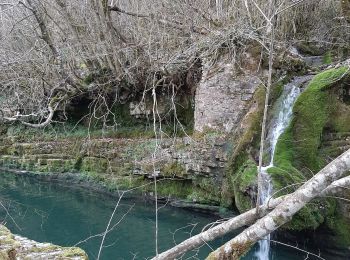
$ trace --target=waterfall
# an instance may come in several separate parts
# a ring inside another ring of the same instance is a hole
[[[286,129],[290,123],[293,111],[293,106],[296,100],[300,93],[300,86],[309,80],[310,80],[310,76],[305,76],[301,77],[297,77],[290,83],[285,85],[283,92],[281,96],[278,100],[276,104],[276,112],[272,120],[268,131],[267,140],[270,150],[270,154],[271,158],[268,166],[262,167],[262,181],[261,194],[259,199],[259,203],[262,204],[266,203],[271,194],[273,189],[271,180],[266,170],[274,166],[273,163],[275,150],[278,139],[280,136]],[[264,240],[260,240],[258,244],[259,248],[255,255],[257,259],[262,260],[269,260],[270,244],[270,235],[264,238]]]

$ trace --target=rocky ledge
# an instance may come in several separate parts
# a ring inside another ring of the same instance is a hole
[[[0,260],[31,259],[43,259],[47,260],[54,259],[62,259],[83,260],[87,260],[88,258],[86,254],[82,249],[75,247],[62,247],[58,246],[48,243],[40,243],[20,236],[14,235],[4,226],[0,225]]]

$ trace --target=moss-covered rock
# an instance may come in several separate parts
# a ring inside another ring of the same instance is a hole
[[[258,173],[257,170],[257,166],[255,162],[249,159],[245,162],[241,166],[231,178],[231,182],[234,188],[234,192],[235,204],[237,208],[240,212],[244,212],[254,207],[255,200],[254,202],[253,198],[256,197],[257,177]]]
[[[107,160],[103,158],[89,157],[85,157],[82,159],[82,163],[80,169],[80,170],[84,172],[88,172],[105,173],[107,172],[108,162]]]
[[[299,169],[307,169],[316,172],[324,165],[318,154],[318,149],[321,143],[321,138],[323,131],[329,120],[331,113],[333,104],[330,95],[330,89],[342,79],[347,76],[348,68],[344,67],[336,69],[331,69],[315,76],[306,89],[297,100],[293,109],[294,117],[289,127],[280,138],[276,147],[274,162],[275,166],[286,168],[289,164]]]
[[[282,134],[278,141],[275,152],[274,161],[274,167],[268,170],[273,182],[274,188],[278,196],[292,192],[306,181],[311,178],[314,173],[319,171],[326,163],[325,158],[326,154],[321,155],[319,150],[325,129],[342,130],[346,130],[350,125],[350,121],[348,121],[348,116],[338,112],[340,105],[347,111],[348,107],[338,101],[337,89],[342,88],[342,81],[346,80],[349,74],[348,68],[340,67],[341,68],[331,69],[316,75],[295,103],[293,110],[294,116],[290,125],[286,131]],[[313,201],[301,210],[285,228],[294,230],[315,229],[325,222],[327,218],[334,216],[335,212],[335,201],[331,199],[318,199]]]
[[[175,161],[175,162],[165,164],[163,168],[161,169],[161,173],[163,176],[170,177],[176,177],[181,178],[187,175],[186,169],[179,163]]]
[[[334,236],[332,237],[333,243],[339,247],[347,247],[347,249],[350,245],[350,219],[346,218],[342,215],[337,212],[336,213],[328,217],[326,221],[326,226],[333,232]]]
[[[47,243],[40,243],[30,240],[26,238],[14,235],[4,226],[0,224],[0,259],[8,260],[19,259],[63,259],[67,260],[71,259],[80,260],[87,260],[88,258],[86,254],[82,249],[75,247],[62,247],[54,245]]]

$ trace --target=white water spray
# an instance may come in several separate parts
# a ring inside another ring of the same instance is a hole
[[[272,183],[268,174],[266,170],[274,166],[273,163],[275,150],[277,142],[280,136],[286,129],[290,123],[293,111],[293,106],[296,100],[300,93],[300,86],[306,82],[310,79],[309,75],[304,77],[298,77],[294,79],[291,83],[285,85],[283,92],[277,103],[277,112],[273,118],[271,125],[268,133],[267,140],[269,144],[271,157],[269,165],[262,168],[261,177],[262,175],[262,183],[261,192],[259,200],[259,203],[262,204],[266,203],[272,193],[273,188]],[[259,241],[259,248],[255,255],[257,259],[262,260],[269,260],[270,244],[270,234],[265,239]]]

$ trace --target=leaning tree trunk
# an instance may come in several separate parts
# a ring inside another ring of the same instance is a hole
[[[206,243],[214,240],[218,238],[223,236],[228,233],[244,226],[250,225],[254,223],[257,219],[256,210],[252,209],[248,211],[203,232],[188,239],[168,250],[158,255],[158,257],[154,257],[153,260],[159,260],[176,259],[187,252],[193,249],[197,248]],[[350,176],[348,176],[334,182],[330,185],[324,190],[322,192],[319,196],[330,196],[338,194],[344,190],[344,188],[350,187]],[[260,217],[264,216],[268,213],[284,200],[288,195],[273,199],[270,200],[267,205],[260,206]]]
[[[290,221],[294,215],[313,199],[321,195],[324,190],[335,181],[345,175],[350,169],[350,149],[344,153],[325,167],[317,174],[296,191],[291,194],[270,213],[245,230],[233,239],[210,254],[207,259],[213,260],[214,259],[238,259],[248,251],[252,245],[277,229],[284,224]]]

